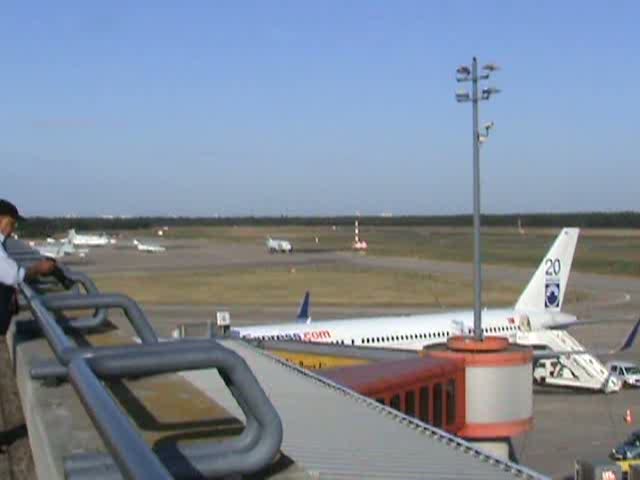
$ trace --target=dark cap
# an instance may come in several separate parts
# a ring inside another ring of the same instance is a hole
[[[26,219],[20,215],[15,205],[8,201],[0,198],[0,216],[8,216],[20,221],[24,221]]]

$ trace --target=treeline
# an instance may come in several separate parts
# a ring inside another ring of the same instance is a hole
[[[33,217],[19,225],[19,234],[29,237],[41,237],[63,233],[73,228],[80,232],[90,231],[95,232],[159,228],[163,226],[175,227],[180,226],[249,226],[344,225],[352,224],[355,216],[311,217],[292,217],[288,216],[270,217],[249,217],[140,217],[122,218],[80,217],[76,218],[58,217]],[[640,228],[640,212],[594,212],[590,213],[575,213],[482,215],[482,224],[489,226],[508,226],[517,227],[519,220],[523,227],[551,227],[574,226],[585,228]],[[371,216],[362,216],[359,220],[364,224],[370,226],[469,226],[473,223],[470,215],[419,216],[410,215],[393,217]]]

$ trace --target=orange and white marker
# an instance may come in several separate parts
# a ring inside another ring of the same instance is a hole
[[[633,422],[632,414],[630,409],[627,409],[624,417],[625,423],[630,424]]]
[[[352,249],[356,250],[357,251],[365,251],[368,249],[368,245],[366,241],[362,240],[360,240],[359,233],[359,228],[358,221],[356,218],[355,223],[355,236],[354,240],[352,244]]]

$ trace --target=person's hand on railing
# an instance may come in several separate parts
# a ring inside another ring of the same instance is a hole
[[[31,280],[40,276],[44,276],[51,275],[58,266],[55,260],[46,258],[38,261],[29,266],[25,276],[27,280]]]

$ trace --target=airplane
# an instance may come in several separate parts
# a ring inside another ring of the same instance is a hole
[[[73,244],[66,239],[59,243],[49,242],[47,238],[47,244],[39,245],[33,245],[34,248],[42,255],[49,258],[57,259],[69,255],[78,254],[83,257],[88,251],[87,249],[76,249]]]
[[[309,321],[268,325],[231,328],[231,334],[241,338],[263,340],[290,340],[397,349],[421,350],[425,347],[445,343],[451,335],[474,335],[473,310],[461,310],[442,313],[358,318],[343,320]],[[578,321],[577,317],[561,311],[579,232],[579,228],[563,228],[513,308],[485,309],[482,314],[483,334],[506,337],[514,343],[519,332],[564,328],[598,321]],[[605,352],[609,354],[628,349],[634,341],[640,325],[639,320],[619,350]],[[573,355],[587,352],[582,350],[577,352],[541,352],[536,358],[556,357],[561,354]],[[308,319],[308,297],[305,297],[306,313]]]
[[[266,246],[270,254],[271,253],[293,253],[293,247],[291,243],[287,240],[275,239],[268,237],[266,242]]]
[[[76,233],[75,229],[68,230],[67,240],[75,246],[107,246],[110,242],[109,238],[105,235],[81,235]]]
[[[166,248],[159,245],[153,244],[144,244],[140,242],[136,239],[135,240],[134,238],[133,243],[137,248],[140,251],[148,253],[158,253],[165,252]]]

